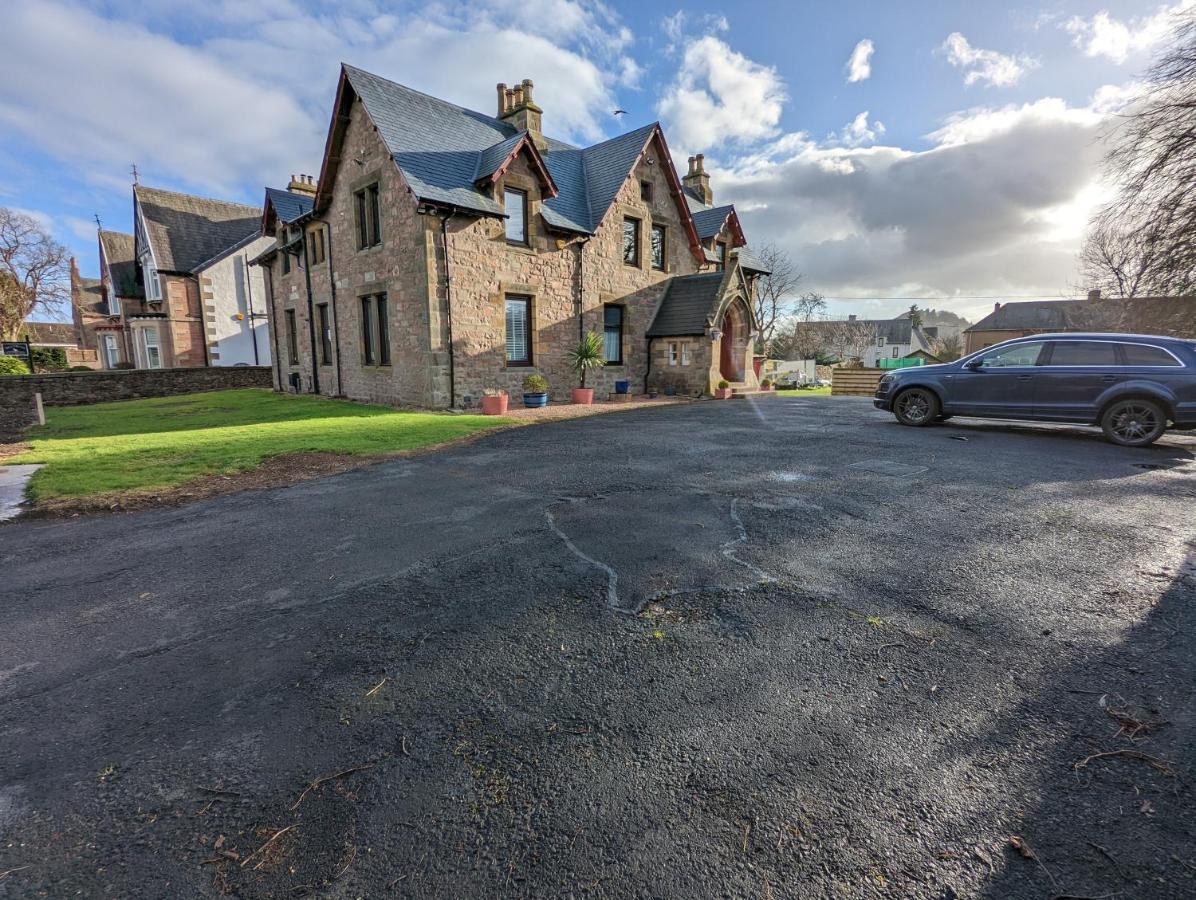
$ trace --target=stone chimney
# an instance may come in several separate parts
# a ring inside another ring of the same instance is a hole
[[[301,174],[297,176],[293,175],[287,189],[289,192],[311,196],[315,195],[317,191],[317,183],[312,175]]]
[[[1101,290],[1099,289],[1088,290],[1087,297],[1088,301],[1092,302],[1096,302],[1101,300]]]
[[[542,133],[542,110],[533,100],[534,85],[530,79],[524,79],[519,85],[509,88],[503,83],[497,84],[498,118],[513,125],[517,130],[528,132],[533,142],[542,153],[548,147]]]
[[[704,169],[704,154],[689,157],[689,170],[682,180],[684,186],[689,189],[708,206],[713,205],[713,194],[710,185],[710,177]]]
[[[999,312],[1002,306],[1002,305],[999,301],[994,304],[994,313]]]
[[[853,322],[857,320],[857,315],[855,314],[849,314],[848,319],[848,321],[852,321]]]

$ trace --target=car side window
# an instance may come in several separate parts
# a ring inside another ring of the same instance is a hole
[[[1162,367],[1174,367],[1182,365],[1176,358],[1166,351],[1157,347],[1139,344],[1119,344],[1127,366]]]
[[[1011,346],[995,348],[984,353],[978,360],[980,368],[1026,367],[1035,365],[1043,347],[1043,342],[1028,342]]]
[[[1060,341],[1054,343],[1047,365],[1053,367],[1100,366],[1117,366],[1116,344],[1109,342],[1087,341]]]

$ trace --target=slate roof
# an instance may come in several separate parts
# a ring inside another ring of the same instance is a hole
[[[1071,319],[1077,311],[1075,307],[1088,302],[1075,300],[1051,300],[1047,301],[1031,301],[1006,303],[965,331],[1026,330],[1059,330],[1067,328]]]
[[[724,271],[673,277],[652,324],[647,333],[647,337],[703,335],[706,331],[708,317],[715,308],[720,297]]]
[[[108,306],[103,294],[102,283],[100,279],[86,278],[77,278],[72,288],[72,304],[82,313],[103,316],[108,315]]]
[[[719,232],[729,215],[734,212],[734,206],[728,205],[707,208],[703,206],[695,212],[691,203],[691,213],[700,238],[705,240],[714,236]]]
[[[260,232],[262,210],[250,206],[146,187],[138,185],[134,190],[142,212],[157,266],[161,271],[188,273],[225,250]]]
[[[138,279],[134,251],[135,240],[133,235],[111,231],[100,231],[99,238],[117,298],[142,298],[143,291]]]
[[[26,321],[19,332],[23,339],[27,337],[31,344],[45,346],[61,345],[78,346],[78,340],[74,325],[70,323],[59,323],[33,322]],[[85,281],[93,281],[91,278]]]
[[[314,204],[314,196],[286,190],[266,187],[266,200],[272,205],[276,215],[283,224],[291,224],[303,216],[311,212]]]
[[[1158,296],[1127,299],[1025,301],[1009,302],[965,330],[969,332],[998,331],[1053,332],[1084,331],[1101,331],[1185,337],[1196,337],[1196,298]]]
[[[747,247],[742,247],[735,252],[742,268],[748,271],[759,273],[766,275],[771,274],[771,270]]]
[[[502,205],[478,188],[474,182],[498,167],[523,135],[508,122],[435,98],[345,64],[345,74],[411,188],[420,199],[486,215],[504,216]],[[540,210],[550,227],[583,233],[594,233],[657,126],[653,123],[591,147],[581,149],[547,137],[547,151],[542,154],[547,171],[558,190],[557,196],[545,199]]]

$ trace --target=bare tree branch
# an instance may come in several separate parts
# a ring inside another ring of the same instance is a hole
[[[69,300],[69,254],[66,248],[57,242],[31,216],[0,206],[0,337],[15,338],[27,317],[38,312],[47,312],[57,304]]]
[[[790,256],[775,244],[768,243],[756,250],[755,254],[770,274],[759,276],[756,287],[755,312],[760,331],[760,343],[766,351],[772,340],[779,321],[792,314],[799,302],[795,297],[796,291],[804,276],[798,272]]]

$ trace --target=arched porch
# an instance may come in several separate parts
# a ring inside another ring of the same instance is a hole
[[[719,320],[718,328],[721,332],[719,366],[721,377],[732,383],[741,383],[747,381],[751,370],[749,359],[752,329],[752,319],[750,311],[742,297],[736,295],[727,304]]]

